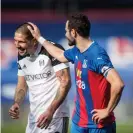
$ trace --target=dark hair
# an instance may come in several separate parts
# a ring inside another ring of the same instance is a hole
[[[34,29],[32,25],[28,23],[24,23],[20,25],[16,28],[15,32],[21,33],[21,34],[25,35],[28,40],[30,40],[34,38],[31,33],[29,29],[26,27],[29,26],[33,29]]]
[[[91,25],[89,19],[88,21],[88,17],[82,14],[75,14],[71,15],[68,19],[69,23],[68,24],[68,28],[71,32],[72,29],[75,29],[80,36],[84,37],[88,37],[90,34],[90,27]]]

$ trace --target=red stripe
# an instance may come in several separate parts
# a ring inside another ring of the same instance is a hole
[[[86,108],[86,103],[84,97],[82,88],[79,86],[78,87],[79,100],[80,108],[80,118],[78,124],[79,126],[83,127],[87,126],[88,122],[88,114]],[[77,69],[78,70],[81,72],[82,65],[81,62],[78,62]],[[76,75],[76,80],[79,81],[79,80],[82,81],[80,76],[82,75],[78,76],[80,75]],[[76,74],[78,73],[77,71]]]
[[[48,21],[53,22],[64,22],[67,18],[65,14],[61,13],[56,13],[52,10],[40,10],[42,11],[34,10],[4,10],[3,8],[1,15],[2,13],[2,20],[1,18],[2,23],[8,22],[9,23],[14,23],[19,22],[19,23],[32,21],[41,22],[39,21],[44,22]],[[133,9],[129,8],[128,10],[124,9],[118,9],[120,10],[115,9],[111,10],[101,9],[91,9],[84,11],[86,12],[81,12],[87,15],[91,21],[95,21],[95,22],[99,21],[106,22],[114,22],[114,20],[117,21],[129,22],[133,22]],[[13,19],[8,19],[11,18]]]
[[[94,109],[103,109],[107,107],[110,97],[110,84],[109,84],[104,76],[91,71],[89,71],[88,74],[88,76],[90,88],[92,98],[93,104]],[[110,123],[115,120],[114,115],[112,114],[110,114],[109,118],[106,118],[108,119],[104,121],[104,123],[102,122],[99,124],[98,125],[99,128],[103,127],[106,124]]]

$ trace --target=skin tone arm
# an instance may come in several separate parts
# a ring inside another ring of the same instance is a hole
[[[106,109],[95,109],[90,113],[94,113],[93,118],[92,116],[92,120],[96,123],[99,123],[100,121],[101,120],[102,120],[109,116],[109,115],[115,108],[119,102],[121,97],[122,92],[124,87],[124,84],[118,73],[117,73],[115,69],[111,69],[108,73],[107,78],[106,78],[109,83],[111,84],[111,94],[110,99],[108,105]]]
[[[69,61],[65,58],[64,54],[64,51],[61,49],[55,46],[51,43],[49,41],[45,40],[42,45],[45,47],[45,48],[50,54],[61,62],[67,62]],[[34,30],[30,28],[32,27],[28,26],[28,28],[35,39],[38,40],[41,35],[39,30],[37,26],[32,23],[29,22],[29,24],[31,24],[33,26]]]
[[[43,127],[47,128],[49,125],[52,119],[53,115],[57,109],[62,103],[65,99],[68,93],[71,86],[70,76],[69,69],[67,68],[62,70],[61,70],[56,73],[56,75],[57,77],[60,82],[60,86],[53,101],[49,107],[46,112],[45,112],[39,117],[37,122],[38,122],[37,126],[40,128],[45,128]]]
[[[23,76],[18,76],[18,82],[15,92],[14,103],[10,109],[9,110],[9,115],[10,115],[12,119],[18,119],[19,117],[19,111],[21,103],[22,103],[27,92],[27,85],[25,80]]]

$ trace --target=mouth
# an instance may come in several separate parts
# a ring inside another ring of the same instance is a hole
[[[18,52],[21,53],[25,53],[25,50],[27,50],[21,47],[19,49],[18,47]]]

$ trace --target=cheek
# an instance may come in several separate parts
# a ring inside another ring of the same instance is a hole
[[[22,44],[24,43],[20,44],[21,47],[25,49],[27,49],[27,44],[26,43]]]

